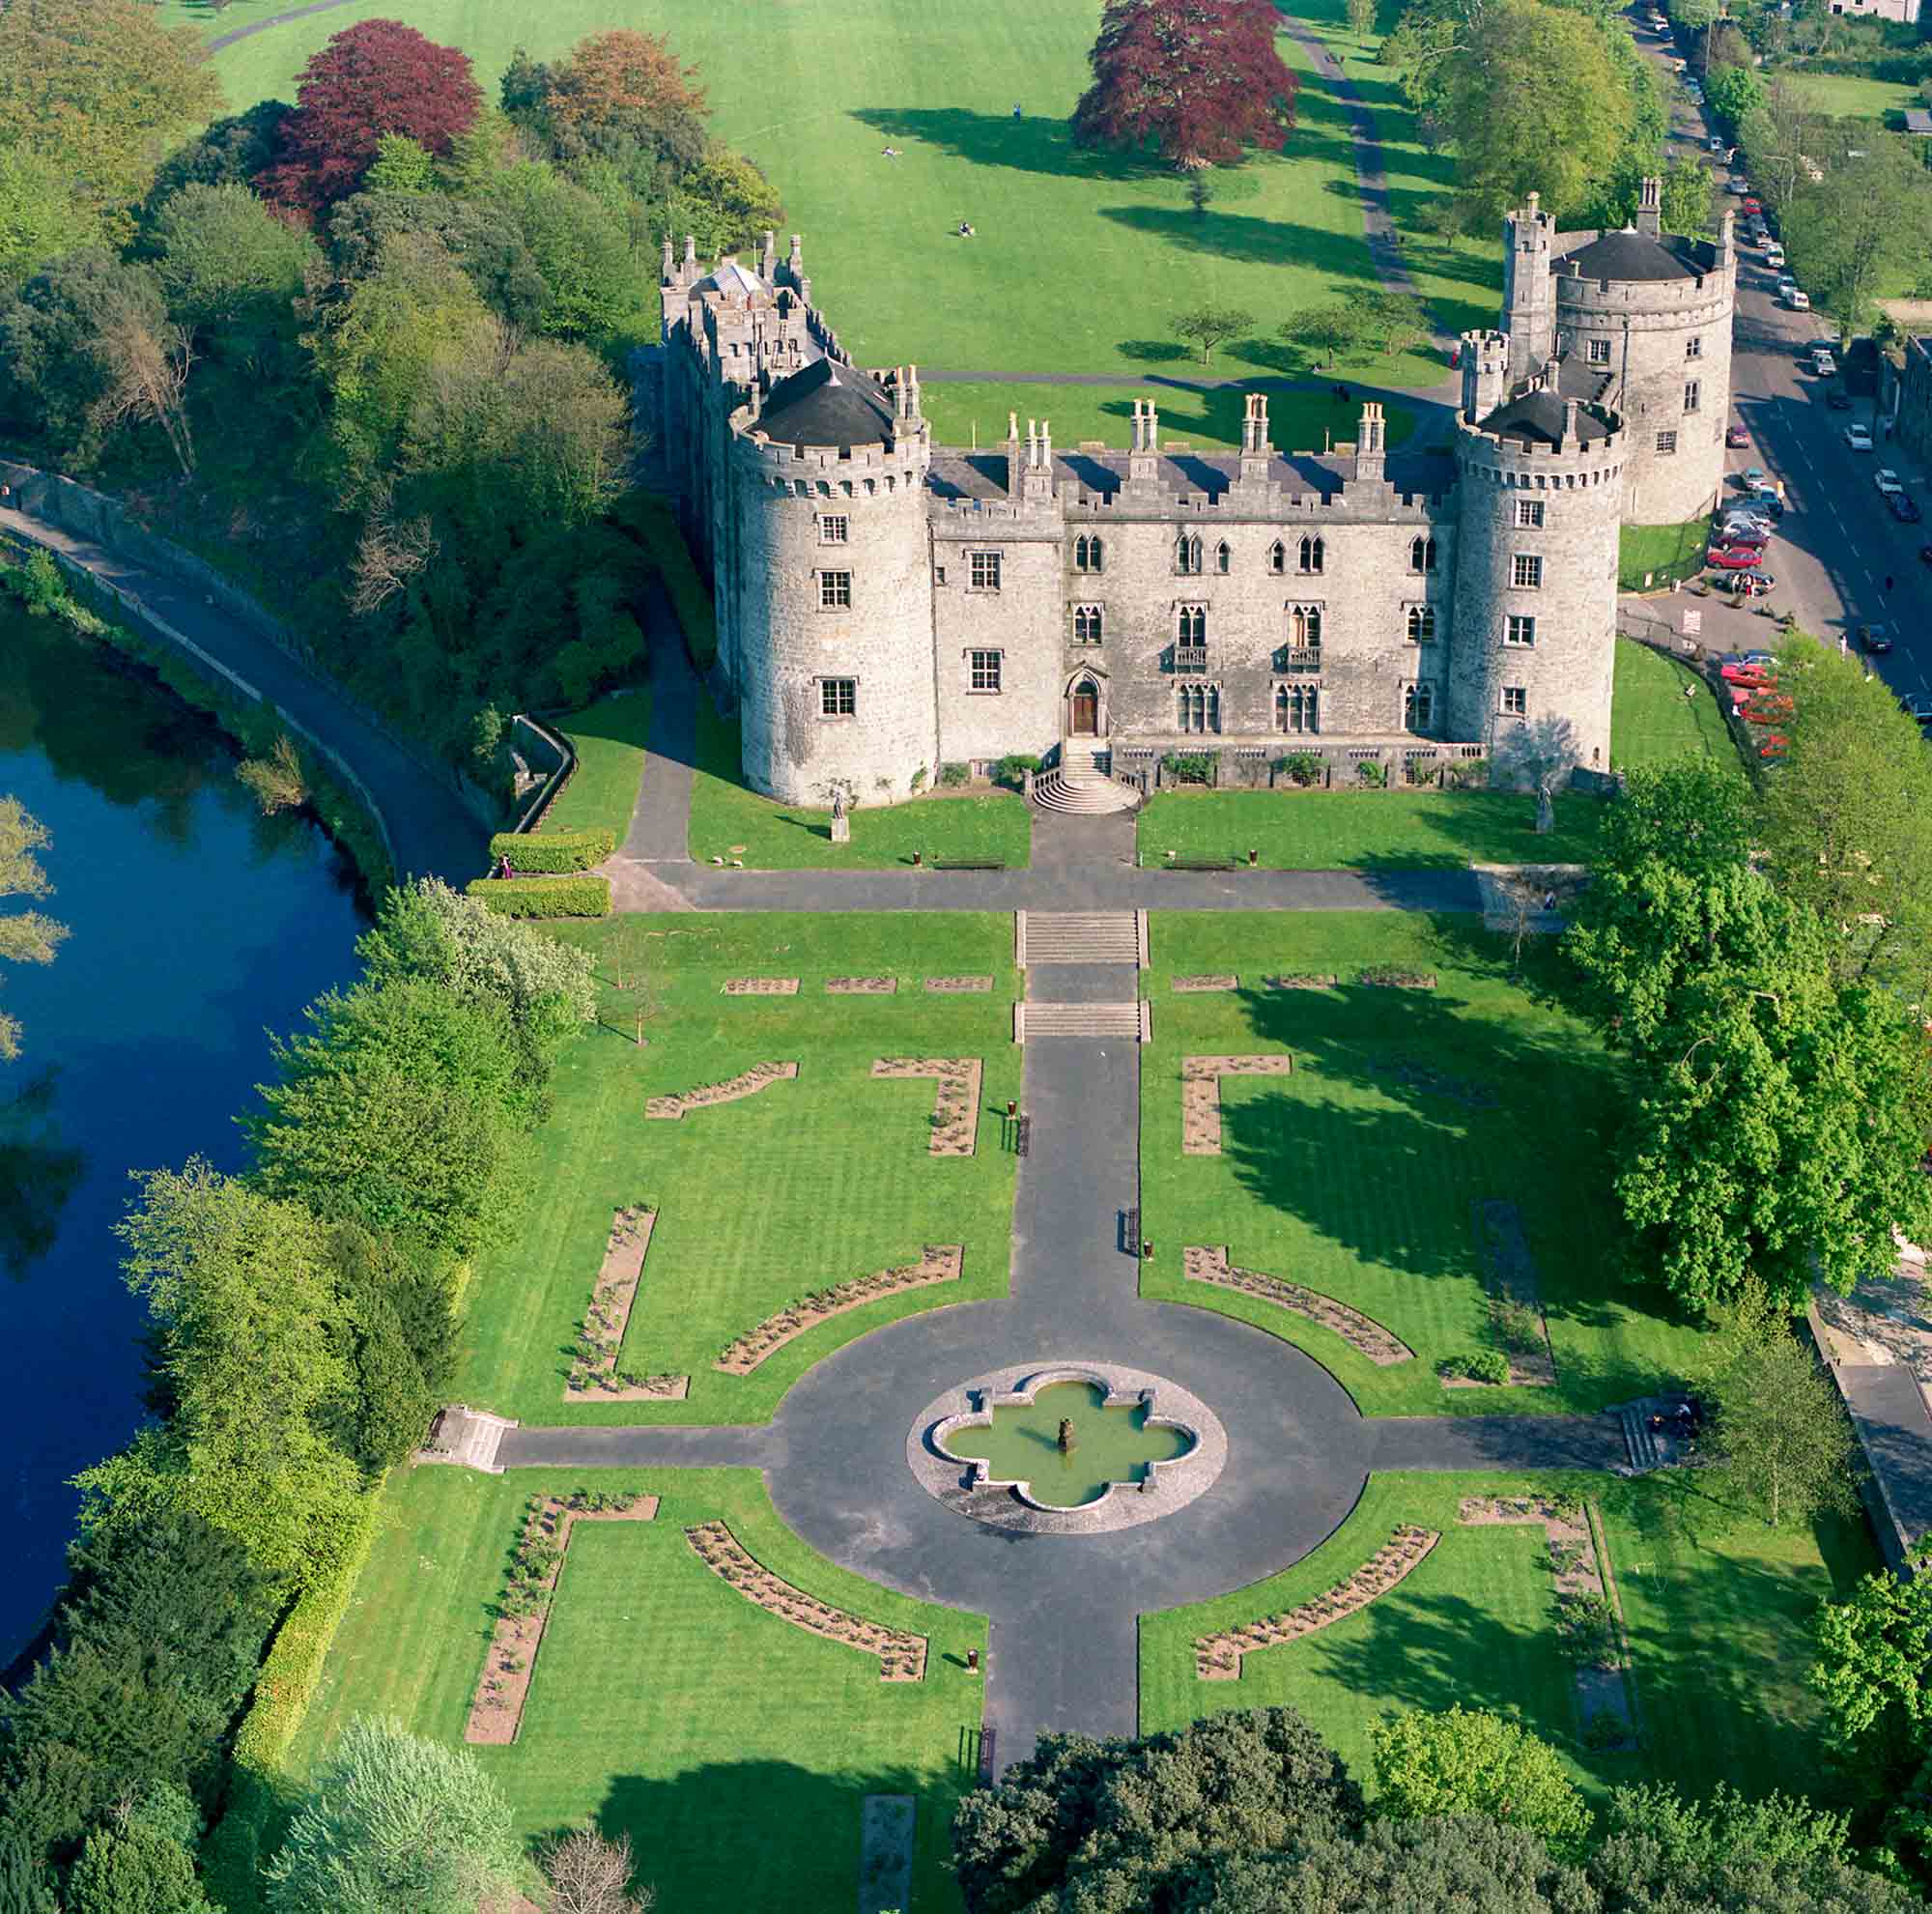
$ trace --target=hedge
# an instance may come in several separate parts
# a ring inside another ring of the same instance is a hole
[[[614,833],[606,827],[547,833],[498,833],[490,840],[490,854],[493,865],[505,858],[520,872],[565,873],[584,871],[611,856],[615,846]]]
[[[466,892],[500,914],[518,918],[602,917],[611,914],[610,881],[606,876],[585,874],[571,876],[471,880]]]
[[[252,1700],[233,1741],[228,1809],[206,1842],[203,1856],[205,1882],[216,1903],[230,1914],[252,1914],[262,1905],[258,1870],[281,1837],[277,1822],[290,1802],[283,1764],[318,1689],[326,1659],[373,1547],[382,1484],[378,1483],[363,1500],[358,1525],[336,1570],[306,1587],[286,1614],[256,1680]]]

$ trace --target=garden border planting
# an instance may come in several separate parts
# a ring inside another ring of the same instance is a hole
[[[1178,993],[1225,993],[1238,989],[1238,977],[1233,974],[1209,974],[1206,975],[1177,976],[1171,980],[1171,988]]]
[[[989,975],[957,975],[953,976],[928,977],[924,981],[924,988],[928,993],[941,994],[991,993],[994,979]]]
[[[1197,1678],[1204,1680],[1236,1680],[1242,1676],[1245,1653],[1299,1639],[1354,1614],[1396,1586],[1426,1558],[1440,1539],[1440,1532],[1403,1523],[1392,1531],[1390,1539],[1344,1582],[1290,1611],[1195,1640],[1194,1646]]]
[[[727,979],[722,986],[722,994],[735,996],[797,995],[799,988],[799,979],[793,978],[740,977]]]
[[[1412,971],[1385,965],[1371,965],[1358,970],[1353,981],[1358,986],[1432,990],[1437,987],[1436,973]]]
[[[875,1078],[935,1078],[939,1079],[927,1154],[936,1157],[971,1157],[976,1151],[982,1075],[981,1058],[926,1059],[884,1058],[874,1061],[870,1074]]]
[[[825,986],[827,994],[857,995],[895,995],[897,988],[897,977],[840,977],[828,980]]]
[[[517,1740],[538,1653],[560,1579],[572,1531],[579,1521],[654,1521],[660,1498],[649,1495],[606,1497],[580,1490],[568,1496],[534,1496],[528,1499],[511,1584],[521,1577],[534,1606],[522,1614],[507,1613],[508,1589],[478,1674],[465,1731],[465,1741],[472,1744],[506,1745]]]
[[[811,1634],[878,1656],[881,1681],[923,1681],[928,1645],[926,1637],[889,1629],[810,1596],[763,1567],[734,1536],[726,1523],[716,1519],[685,1528],[686,1540],[706,1566],[747,1599],[783,1620]]]
[[[1183,1056],[1181,1091],[1183,1155],[1221,1155],[1222,1149],[1220,1078],[1229,1075],[1282,1076],[1293,1073],[1292,1052]]]
[[[799,1071],[798,1061],[761,1063],[724,1082],[699,1086],[690,1091],[651,1098],[646,1104],[646,1118],[678,1120],[689,1110],[713,1106],[753,1096],[777,1080],[797,1078]]]
[[[594,1399],[612,1401],[683,1400],[689,1393],[689,1376],[665,1374],[635,1377],[616,1368],[658,1212],[652,1207],[637,1206],[616,1211],[563,1393],[566,1403]]]
[[[1299,990],[1334,988],[1339,981],[1335,973],[1321,974],[1283,974],[1266,976],[1264,981],[1266,988],[1277,990]]]
[[[886,1270],[867,1276],[850,1279],[810,1295],[770,1317],[727,1345],[713,1365],[726,1374],[747,1375],[789,1340],[832,1317],[905,1291],[958,1279],[962,1269],[963,1245],[926,1245],[918,1263]]]
[[[1227,1247],[1196,1246],[1183,1248],[1183,1274],[1186,1278],[1243,1293],[1292,1311],[1335,1332],[1371,1362],[1385,1367],[1413,1359],[1415,1352],[1391,1330],[1350,1305],[1289,1280],[1229,1264]]]

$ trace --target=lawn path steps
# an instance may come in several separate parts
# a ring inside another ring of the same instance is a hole
[[[715,1520],[685,1528],[687,1541],[708,1568],[757,1606],[806,1631],[878,1657],[882,1681],[923,1681],[927,1652],[927,1638],[886,1628],[813,1598],[768,1571],[739,1543],[724,1521]]]
[[[647,1376],[638,1383],[620,1383],[617,1365],[655,1223],[656,1211],[636,1206],[616,1211],[578,1347],[577,1357],[562,1393],[566,1403],[594,1398],[607,1401],[685,1400],[689,1390],[689,1376],[663,1374]],[[595,1348],[594,1357],[586,1356],[586,1346]]]
[[[1406,1524],[1395,1528],[1388,1541],[1345,1582],[1294,1609],[1194,1641],[1196,1674],[1201,1680],[1234,1680],[1241,1677],[1245,1653],[1299,1639],[1357,1613],[1397,1585],[1424,1560],[1440,1538],[1438,1531]]]
[[[1414,1359],[1414,1351],[1385,1327],[1343,1302],[1291,1281],[1229,1264],[1227,1247],[1193,1246],[1183,1248],[1183,1276],[1249,1295],[1302,1316],[1335,1332],[1373,1363],[1384,1367]]]
[[[1181,1092],[1183,1155],[1222,1155],[1221,1099],[1220,1080],[1225,1075],[1283,1076],[1293,1073],[1293,1055],[1285,1053],[1183,1057]]]
[[[870,1071],[874,1078],[938,1078],[938,1086],[928,1146],[929,1155],[936,1157],[971,1157],[976,1151],[983,1060],[977,1058],[931,1059],[885,1058],[874,1061]]]
[[[713,1106],[753,1096],[775,1081],[797,1078],[799,1068],[797,1061],[761,1063],[724,1082],[699,1086],[693,1090],[651,1098],[646,1104],[646,1118],[662,1120],[679,1120],[690,1110]]]
[[[1566,1604],[1581,1601],[1601,1603],[1611,1613],[1612,1643],[1607,1659],[1578,1660],[1574,1671],[1580,1723],[1586,1731],[1601,1716],[1611,1715],[1626,1738],[1634,1731],[1634,1717],[1628,1681],[1629,1660],[1619,1604],[1615,1603],[1601,1524],[1587,1505],[1543,1498],[1465,1498],[1459,1506],[1458,1522],[1464,1526],[1542,1524],[1545,1530],[1560,1617]]]
[[[527,1511],[518,1549],[520,1558],[529,1550],[539,1571],[526,1578],[536,1598],[532,1612],[519,1615],[500,1611],[474,1692],[465,1732],[467,1743],[505,1746],[518,1738],[526,1699],[573,1529],[581,1521],[650,1521],[656,1518],[660,1498],[648,1495],[621,1499],[617,1507],[571,1507],[571,1499],[552,1495],[537,1500]]]
[[[810,1295],[766,1320],[729,1344],[713,1365],[726,1374],[747,1375],[791,1339],[830,1318],[895,1294],[934,1284],[958,1280],[962,1269],[963,1245],[926,1245],[919,1262],[848,1280]]]
[[[1554,1357],[1541,1299],[1538,1271],[1527,1243],[1518,1204],[1507,1199],[1478,1199],[1472,1206],[1473,1228],[1488,1288],[1495,1298],[1534,1311],[1542,1347],[1527,1350],[1508,1349],[1509,1385],[1519,1386],[1554,1386],[1556,1380]],[[1445,1386],[1468,1386],[1460,1379],[1449,1379]]]

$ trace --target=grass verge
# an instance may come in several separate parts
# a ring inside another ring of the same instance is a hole
[[[1637,642],[1619,638],[1616,648],[1611,736],[1613,770],[1671,761],[1688,755],[1708,757],[1722,762],[1736,762],[1735,750],[1708,682],[1690,666]]]
[[[617,692],[556,723],[578,755],[578,767],[540,827],[547,833],[606,828],[622,846],[637,801],[646,753],[652,703],[647,687]]]

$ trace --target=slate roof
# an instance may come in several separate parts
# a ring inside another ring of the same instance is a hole
[[[696,283],[691,290],[690,298],[695,300],[706,293],[717,292],[738,297],[755,297],[769,294],[770,289],[756,273],[744,267],[735,259],[728,259],[719,265],[715,271]]]
[[[1529,445],[1556,445],[1561,439],[1567,404],[1560,393],[1538,387],[1512,398],[1480,421],[1481,430]],[[1607,438],[1610,428],[1601,419],[1579,407],[1576,420],[1578,439],[1588,441]]]
[[[1658,281],[1703,276],[1712,270],[1693,242],[1673,236],[1656,237],[1629,229],[1606,232],[1555,263],[1554,271],[1587,279],[1620,281]]]
[[[1005,451],[934,449],[928,488],[938,500],[1003,500],[1007,498]],[[1238,454],[1182,452],[1159,457],[1156,472],[1163,497],[1173,500],[1199,497],[1214,502],[1223,497],[1239,474]],[[1352,476],[1351,456],[1299,452],[1275,452],[1270,462],[1268,479],[1293,498],[1338,494]],[[1054,483],[1071,480],[1094,500],[1110,500],[1126,485],[1128,453],[1111,450],[1054,455]],[[1397,451],[1386,456],[1386,478],[1399,495],[1429,496],[1444,494],[1454,485],[1454,469],[1443,450]]]
[[[890,395],[874,381],[859,369],[824,357],[779,382],[768,394],[754,428],[775,441],[799,447],[846,447],[890,443],[895,436],[895,415]]]

